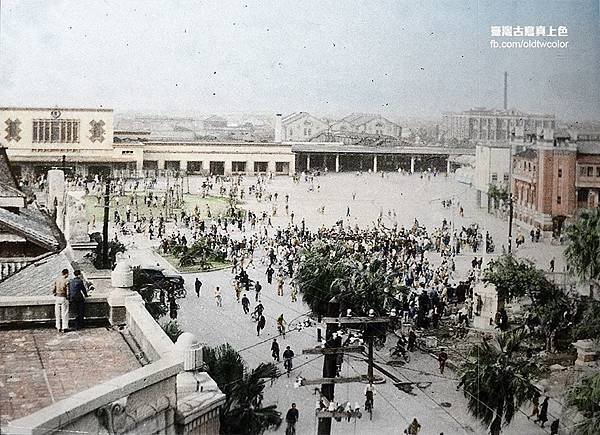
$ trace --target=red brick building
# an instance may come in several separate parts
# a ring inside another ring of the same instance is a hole
[[[515,218],[523,223],[538,227],[545,231],[560,231],[565,220],[573,215],[577,209],[598,207],[600,195],[600,139],[600,135],[587,132],[579,136],[576,132],[556,132],[546,128],[541,135],[525,135],[526,140],[523,144],[523,150],[513,155],[512,168],[512,188]]]

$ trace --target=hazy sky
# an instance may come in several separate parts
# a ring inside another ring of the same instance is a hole
[[[475,106],[502,107],[503,70],[509,71],[509,106],[525,110],[554,113],[565,119],[600,119],[600,39],[598,1],[457,0],[437,1],[320,0],[243,2],[223,0],[206,1],[50,0],[0,0],[0,105],[111,107],[118,111],[139,110],[150,112],[289,112],[303,110],[323,115],[362,111],[379,112],[387,116],[413,116],[434,117],[447,110],[463,110]],[[490,25],[533,26],[568,26],[567,49],[491,49],[490,39],[515,40],[536,38],[491,38]]]

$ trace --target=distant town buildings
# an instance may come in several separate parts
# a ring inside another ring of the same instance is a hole
[[[282,140],[293,142],[310,142],[316,139],[320,141],[324,138],[328,141],[337,141],[338,136],[346,138],[355,137],[360,140],[363,136],[375,136],[382,137],[386,136],[397,140],[401,137],[402,129],[399,125],[379,115],[371,114],[351,114],[339,120],[320,119],[307,112],[299,112],[288,115],[282,119]],[[349,142],[341,140],[345,143]]]
[[[551,114],[533,114],[518,111],[514,109],[504,110],[480,108],[475,108],[457,113],[451,112],[443,114],[443,122],[446,139],[450,139],[474,141],[506,141],[511,139],[515,132],[515,128],[522,128],[526,131],[535,131],[540,128],[556,128],[555,116]]]

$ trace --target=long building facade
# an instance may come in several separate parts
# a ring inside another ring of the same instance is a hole
[[[0,145],[4,146],[17,175],[24,176],[42,174],[53,168],[65,168],[81,175],[108,174],[135,174],[141,176],[169,170],[190,173],[225,175],[240,173],[269,173],[287,175],[295,173],[295,161],[290,144],[283,143],[214,141],[151,140],[145,132],[113,131],[113,109],[55,108],[25,108],[5,107],[0,109],[0,121],[5,126],[4,133],[0,138]]]
[[[528,131],[535,131],[541,128],[552,129],[556,127],[555,115],[549,114],[536,114],[521,112],[514,109],[504,110],[477,108],[457,113],[452,112],[444,113],[443,122],[446,138],[451,139],[475,141],[508,141],[513,137],[517,128],[521,128]]]

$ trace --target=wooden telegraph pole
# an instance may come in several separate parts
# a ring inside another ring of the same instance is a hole
[[[324,347],[307,349],[303,350],[303,354],[324,354],[323,373],[323,378],[312,380],[301,379],[300,386],[321,384],[321,397],[332,403],[334,399],[334,388],[336,383],[368,382],[372,384],[374,380],[373,371],[373,331],[377,324],[381,325],[389,323],[389,318],[385,317],[339,317],[339,303],[335,297],[328,303],[328,316],[323,318],[322,322],[326,324],[325,343]],[[346,353],[363,353],[365,349],[361,346],[342,346],[340,337],[334,338],[334,334],[343,326],[352,329],[365,329],[365,336],[369,344],[368,374],[348,378],[336,377],[337,371],[337,361],[338,355]],[[339,411],[317,410],[318,424],[317,435],[330,435],[331,431],[332,418],[339,418]],[[353,417],[357,417],[359,413],[353,413]]]
[[[106,180],[104,200],[103,226],[102,241],[102,259],[103,267],[108,268],[110,267],[109,263],[108,248],[109,218],[110,196],[110,178]]]

